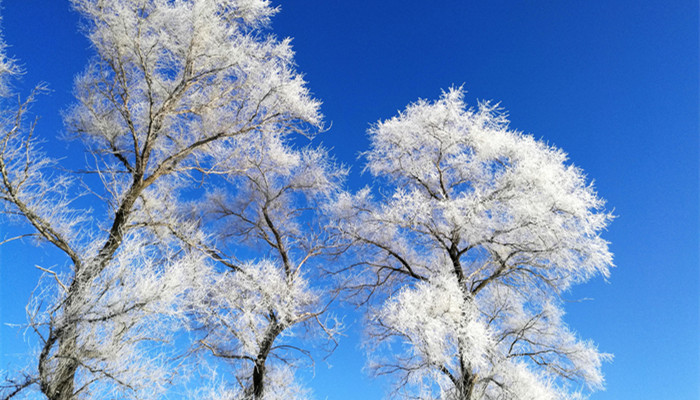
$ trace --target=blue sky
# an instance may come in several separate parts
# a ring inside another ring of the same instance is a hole
[[[608,281],[595,280],[568,293],[570,299],[592,298],[594,300],[567,304],[567,320],[582,337],[594,340],[602,351],[613,353],[616,360],[604,366],[608,390],[594,394],[592,400],[657,399],[700,399],[699,246],[699,116],[698,3],[690,0],[522,1],[392,0],[372,1],[300,0],[281,2],[282,12],[273,19],[272,29],[277,35],[293,37],[297,63],[322,106],[331,130],[320,138],[342,162],[354,166],[349,185],[357,189],[368,181],[355,157],[368,146],[365,132],[372,122],[390,117],[418,98],[434,99],[450,85],[464,85],[472,105],[479,99],[500,101],[510,116],[511,126],[564,149],[595,183],[598,191],[618,217],[603,236],[610,241],[617,265]],[[34,110],[41,116],[37,133],[45,137],[53,154],[79,164],[83,160],[75,144],[56,140],[62,129],[60,111],[70,106],[72,77],[82,69],[89,54],[88,43],[78,32],[76,15],[70,11],[67,0],[3,0],[3,28],[10,51],[28,70],[17,89],[25,90],[37,82],[47,82],[53,92],[41,98]],[[317,362],[315,378],[309,382],[318,399],[380,398],[386,387],[362,374],[363,359],[353,325],[349,335],[329,361],[333,368]],[[38,275],[30,263],[23,270],[7,267],[26,259],[19,246],[8,246],[0,250],[0,321],[23,322],[24,305]],[[22,351],[21,334],[5,326],[0,327],[0,369],[4,369],[9,354]],[[38,252],[36,256],[51,266],[51,255]]]

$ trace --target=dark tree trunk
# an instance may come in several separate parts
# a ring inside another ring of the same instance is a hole
[[[72,400],[74,393],[74,380],[78,367],[78,363],[72,357],[75,351],[76,341],[74,337],[66,342],[62,342],[59,346],[58,357],[58,365],[54,379],[53,392],[48,395],[50,400]]]
[[[462,387],[460,388],[462,393],[462,400],[470,400],[473,398],[473,394],[477,377],[476,374],[471,374],[467,373],[463,378],[462,383]]]
[[[272,320],[266,331],[265,336],[262,341],[255,361],[255,365],[253,370],[252,389],[253,399],[262,399],[265,389],[265,384],[266,362],[272,348],[274,341],[283,330],[283,326],[277,322],[275,315],[271,314]]]
[[[39,374],[40,388],[43,394],[50,400],[71,400],[74,398],[75,384],[75,375],[79,366],[75,356],[77,349],[77,340],[74,327],[70,327],[60,331],[51,336],[44,346],[39,359]],[[59,347],[54,355],[50,354],[55,345]]]
[[[461,379],[453,381],[456,385],[459,400],[472,400],[477,378],[476,374],[471,372],[469,360],[465,360],[462,350],[463,344],[460,338],[459,354],[458,355],[462,372]],[[465,306],[472,301],[471,294],[466,286],[466,278],[461,264],[459,246],[459,237],[452,237],[451,245],[447,250],[450,258],[453,264],[453,273],[459,284]],[[463,312],[463,316],[466,320],[467,315]]]
[[[257,359],[255,365],[253,372],[253,397],[256,399],[261,399],[264,391],[264,379],[266,367],[265,365],[266,359]]]

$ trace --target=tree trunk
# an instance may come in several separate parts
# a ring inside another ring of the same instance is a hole
[[[63,314],[63,321],[62,326],[53,326],[53,330],[43,348],[39,358],[39,372],[41,392],[50,400],[73,400],[75,391],[75,376],[80,364],[78,356],[78,318],[74,317],[81,314],[77,311],[76,300],[80,298],[80,293],[89,279],[85,279],[87,271],[76,267],[76,276],[69,286],[67,296],[62,306]],[[57,347],[55,354],[51,352]]]
[[[59,342],[59,348],[56,356],[57,364],[52,384],[53,391],[46,396],[51,400],[73,400],[74,386],[75,375],[79,365],[75,359],[75,353],[77,349],[77,341],[75,335],[72,335]]]
[[[462,400],[471,400],[473,396],[477,375],[475,374],[471,374],[467,373],[463,378],[462,382],[463,381],[461,389],[462,395]]]
[[[264,381],[266,369],[266,361],[271,350],[275,339],[283,329],[282,325],[279,324],[274,314],[271,314],[272,320],[266,331],[265,335],[260,345],[260,348],[256,357],[255,364],[253,371],[252,391],[254,399],[262,399],[264,393],[265,387]]]
[[[50,400],[72,400],[75,390],[74,383],[75,377],[79,364],[76,359],[77,343],[77,339],[74,326],[70,326],[62,330],[55,333],[48,339],[43,348],[39,358],[39,374],[40,388],[43,394]],[[51,356],[51,351],[57,344],[58,348],[55,355]]]
[[[255,366],[253,372],[253,397],[256,399],[261,399],[264,391],[264,380],[266,365],[265,367],[266,358],[260,358],[256,360]]]
[[[473,393],[477,377],[476,373],[471,373],[469,366],[469,361],[464,358],[462,350],[465,345],[460,337],[459,342],[459,353],[458,355],[462,372],[462,376],[459,382],[455,382],[459,400],[472,400]],[[471,301],[471,295],[466,286],[466,278],[461,265],[460,257],[458,248],[459,238],[455,236],[452,240],[451,245],[447,250],[453,265],[453,273],[459,284],[465,306]],[[462,314],[465,321],[467,317],[466,312],[463,310]]]

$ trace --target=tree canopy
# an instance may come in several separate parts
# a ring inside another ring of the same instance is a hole
[[[495,106],[485,103],[473,110],[464,105],[462,89],[450,89],[434,102],[418,100],[397,116],[379,123],[369,130],[371,147],[364,155],[367,169],[381,182],[378,199],[370,188],[342,195],[332,208],[338,216],[337,229],[359,249],[352,267],[358,277],[348,284],[354,292],[374,305],[368,318],[371,345],[381,346],[396,342],[388,356],[374,361],[378,374],[397,373],[402,394],[422,398],[488,399],[557,398],[570,394],[568,382],[582,383],[593,389],[602,388],[601,362],[609,358],[589,342],[578,339],[563,322],[560,295],[573,284],[583,282],[596,275],[607,276],[613,261],[606,242],[599,235],[612,218],[579,169],[567,164],[564,152],[508,128],[508,122]]]

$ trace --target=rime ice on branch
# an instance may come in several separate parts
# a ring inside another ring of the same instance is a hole
[[[560,293],[597,275],[607,276],[613,260],[607,244],[599,235],[612,218],[580,169],[567,164],[566,153],[509,128],[507,119],[487,102],[472,110],[465,106],[462,89],[451,89],[434,102],[418,101],[393,118],[377,123],[369,132],[371,147],[364,155],[368,170],[383,183],[376,200],[369,188],[343,196],[330,210],[338,216],[337,228],[356,246],[357,263],[347,269],[357,278],[350,287],[361,300],[370,302],[369,343],[373,354],[387,355],[372,360],[376,374],[394,374],[399,395],[423,399],[562,399],[602,387],[601,363],[611,356],[599,352],[592,343],[578,338],[563,322]]]

